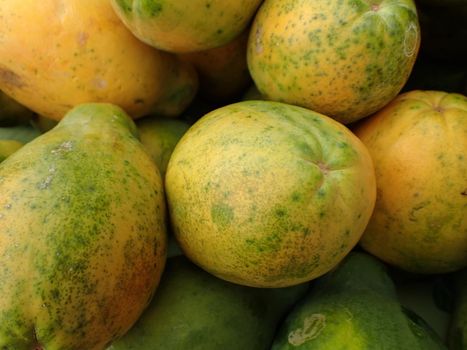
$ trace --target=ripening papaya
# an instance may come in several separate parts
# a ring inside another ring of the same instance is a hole
[[[114,105],[93,103],[78,106],[70,111],[56,127],[28,143],[0,164],[0,326],[0,348],[6,350],[98,350],[127,331],[142,313],[156,289],[165,264],[167,244],[164,193],[158,169],[137,138],[137,128],[125,111]]]

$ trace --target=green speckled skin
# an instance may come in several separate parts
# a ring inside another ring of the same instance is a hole
[[[206,50],[225,45],[241,34],[248,26],[262,0],[179,0],[175,1],[159,0],[111,0],[116,13],[134,35],[144,42],[154,47],[168,52],[183,53]]]
[[[272,350],[397,350],[441,350],[446,348],[424,321],[412,312],[402,308],[397,299],[394,284],[388,275],[382,262],[364,253],[352,252],[346,258],[336,269],[316,281],[310,293],[301,300],[289,314],[276,335]]]
[[[365,250],[394,266],[413,273],[432,274],[453,272],[467,267],[467,96],[439,91],[414,90],[400,95],[379,112],[355,125],[353,131],[368,148],[374,162],[378,196],[372,216],[359,243]]]
[[[166,255],[166,211],[160,174],[136,137],[136,126],[120,108],[109,104],[84,104],[70,111],[55,128],[32,141],[0,164],[0,317],[0,350],[99,350],[112,340],[127,331],[140,315],[155,290],[164,267]]]
[[[269,350],[277,326],[286,313],[308,289],[308,283],[281,289],[263,289],[246,287],[223,281],[207,273],[188,261],[185,257],[168,258],[167,267],[153,301],[140,319],[126,335],[112,345],[108,350]]]
[[[365,117],[381,108],[396,96],[408,78],[417,55],[420,42],[420,33],[416,9],[412,0],[342,0],[320,1],[296,0],[265,0],[255,17],[250,33],[247,55],[249,70],[260,92],[269,99],[299,105],[334,118],[339,121],[346,124]]]
[[[167,167],[165,182],[173,230],[185,254],[199,265],[219,277],[235,283],[259,287],[283,287],[304,282],[323,274],[336,265],[358,242],[372,212],[376,194],[376,188],[372,163],[367,150],[345,126],[331,119],[303,108],[276,102],[262,101],[245,101],[222,107],[205,115],[188,130],[177,144]]]

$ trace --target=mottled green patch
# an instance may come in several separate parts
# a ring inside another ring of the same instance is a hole
[[[279,208],[275,210],[275,216],[279,218],[283,218],[283,217],[287,216],[287,211],[283,208]]]
[[[222,203],[214,204],[211,208],[211,217],[214,223],[219,226],[224,227],[230,224],[234,218],[234,215],[233,208],[226,204]]]
[[[291,198],[292,202],[300,202],[302,200],[302,196],[301,193],[297,192],[293,192]]]
[[[142,15],[143,15],[147,17],[154,17],[159,16],[163,9],[163,1],[151,0],[141,0],[139,1],[139,5],[138,12]]]
[[[130,14],[132,11],[133,0],[114,0],[114,3],[118,5],[121,10],[126,14]]]
[[[251,239],[249,243],[249,245],[253,246],[257,251],[262,253],[263,252],[267,253],[271,252],[275,252],[279,251],[281,246],[282,240],[282,233],[278,232],[271,232],[270,234],[262,238],[258,239]]]

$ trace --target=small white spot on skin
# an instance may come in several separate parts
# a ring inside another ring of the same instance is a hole
[[[50,174],[45,180],[40,183],[39,182],[38,188],[40,189],[44,189],[48,188],[50,184],[52,181],[53,178]]]
[[[94,78],[93,84],[96,88],[103,89],[107,87],[107,81],[103,79],[97,78],[95,80]]]
[[[80,46],[84,46],[86,44],[89,37],[89,34],[85,32],[79,32],[77,36],[77,41],[79,45]]]
[[[65,20],[66,14],[66,6],[65,1],[61,0],[56,0],[55,3],[55,13],[58,19],[62,22]]]
[[[256,31],[255,34],[256,54],[257,52],[259,54],[263,52],[262,38],[263,32],[262,27],[260,26],[259,26]]]
[[[58,147],[57,148],[52,150],[51,153],[54,154],[61,153],[72,150],[73,146],[73,145],[72,141],[65,141]]]
[[[418,32],[416,24],[412,21],[407,28],[405,32],[403,44],[403,48],[405,56],[409,57],[413,56],[416,50],[418,39]]]
[[[4,215],[0,213],[0,218],[1,220],[4,216]]]
[[[305,319],[302,327],[296,329],[290,332],[288,336],[288,341],[291,345],[295,346],[299,346],[310,340],[317,338],[326,325],[326,320],[325,315],[321,314],[313,314]]]
[[[5,204],[4,207],[6,209],[11,209],[12,205],[8,203],[9,204]]]

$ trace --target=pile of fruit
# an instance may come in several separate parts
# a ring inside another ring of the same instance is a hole
[[[43,0],[2,0],[0,10],[0,350],[72,350],[311,349],[400,350],[467,349],[467,26],[466,0],[222,0]]]

